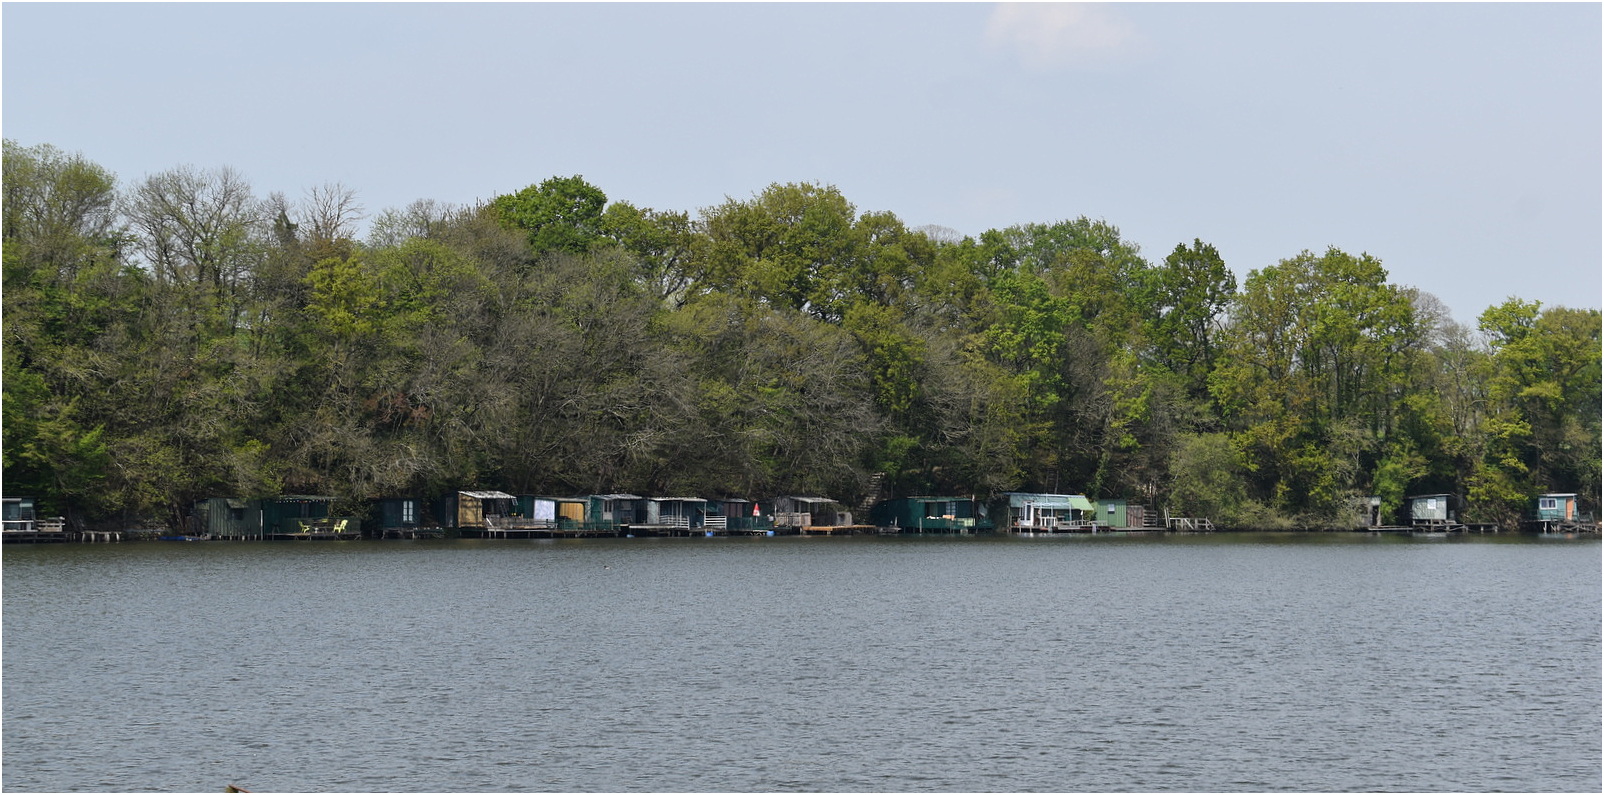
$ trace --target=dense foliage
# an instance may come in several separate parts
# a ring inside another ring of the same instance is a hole
[[[1456,493],[1468,498],[1467,520],[1512,522],[1540,491],[1577,492],[1596,514],[1600,487],[1600,313],[1512,300],[1486,310],[1474,331],[1455,323],[1433,296],[1393,284],[1372,255],[1305,251],[1236,280],[1213,246],[1196,240],[1151,263],[1110,224],[1087,218],[1016,226],[962,239],[944,229],[909,229],[891,212],[861,212],[832,186],[783,184],[691,214],[615,202],[577,176],[551,179],[471,208],[422,201],[378,214],[358,241],[362,210],[344,186],[317,187],[299,201],[257,196],[235,171],[176,168],[125,187],[84,157],[4,142],[4,478],[7,494],[30,494],[82,525],[173,524],[198,497],[326,493],[351,501],[477,486],[548,495],[610,491],[733,497],[812,492],[856,502],[879,471],[893,494],[1046,491],[1122,497],[1236,527],[1330,526],[1343,522],[1357,496],[1379,495],[1393,517],[1408,493]]]

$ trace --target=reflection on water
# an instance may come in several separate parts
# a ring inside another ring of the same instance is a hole
[[[1592,791],[1600,790],[1600,545],[1595,541],[1539,541],[1510,536],[1439,540],[1384,536],[1219,534],[1214,536],[789,538],[75,545],[4,550],[4,788],[11,791],[218,791],[225,783],[278,791],[1153,791],[1157,790]]]

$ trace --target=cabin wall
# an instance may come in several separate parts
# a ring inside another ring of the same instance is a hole
[[[1090,518],[1099,525],[1122,529],[1133,527],[1133,520],[1131,516],[1130,506],[1124,500],[1101,500],[1096,503],[1096,510],[1094,516]]]
[[[379,506],[379,526],[384,529],[417,528],[421,523],[421,516],[423,508],[422,501],[414,498],[381,499]]]
[[[1450,517],[1450,500],[1445,496],[1416,497],[1411,501],[1410,514],[1412,520],[1419,521],[1447,521]]]
[[[226,538],[241,538],[259,534],[261,512],[259,507],[254,508],[242,500],[233,500],[226,498],[212,498],[198,502],[192,514],[198,532]]]

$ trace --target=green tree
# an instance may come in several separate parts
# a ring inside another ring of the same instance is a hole
[[[1511,523],[1540,491],[1574,491],[1596,506],[1599,491],[1600,321],[1600,312],[1557,307],[1542,311],[1540,304],[1513,298],[1484,312],[1478,326],[1487,335],[1492,352],[1484,366],[1491,408],[1485,424],[1488,445],[1470,480],[1471,510],[1480,518]]]
[[[1236,281],[1213,245],[1195,239],[1191,247],[1179,244],[1151,274],[1154,311],[1145,318],[1147,333],[1160,363],[1184,379],[1190,394],[1197,398],[1207,395],[1207,377],[1214,367],[1221,317],[1236,294]]]
[[[587,183],[580,175],[568,177],[552,177],[536,185],[531,185],[516,193],[496,197],[488,204],[491,210],[502,223],[526,233],[531,250],[538,254],[550,252],[582,253],[588,251],[603,239],[603,213],[608,199],[600,189]]]
[[[1232,323],[1209,387],[1244,451],[1261,465],[1254,474],[1256,497],[1274,509],[1306,515],[1310,522],[1328,523],[1341,514],[1363,484],[1366,460],[1373,460],[1396,424],[1395,406],[1412,353],[1420,342],[1409,294],[1388,283],[1380,261],[1368,255],[1354,257],[1334,248],[1319,257],[1307,252],[1249,275],[1232,311]]]

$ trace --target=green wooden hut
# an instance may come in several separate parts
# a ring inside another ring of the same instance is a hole
[[[595,528],[616,529],[626,528],[630,525],[644,523],[646,515],[642,497],[632,494],[616,493],[612,494],[589,495],[588,499],[587,512],[587,526]]]
[[[1577,495],[1573,493],[1551,493],[1538,496],[1535,518],[1539,521],[1556,523],[1573,521],[1577,520]]]
[[[962,533],[991,531],[993,527],[987,506],[982,502],[966,497],[921,496],[886,500],[876,503],[870,511],[871,523],[880,528],[912,533]]]
[[[251,501],[235,498],[209,498],[195,502],[191,512],[191,531],[200,535],[208,535],[215,538],[234,539],[261,538],[260,508]]]

